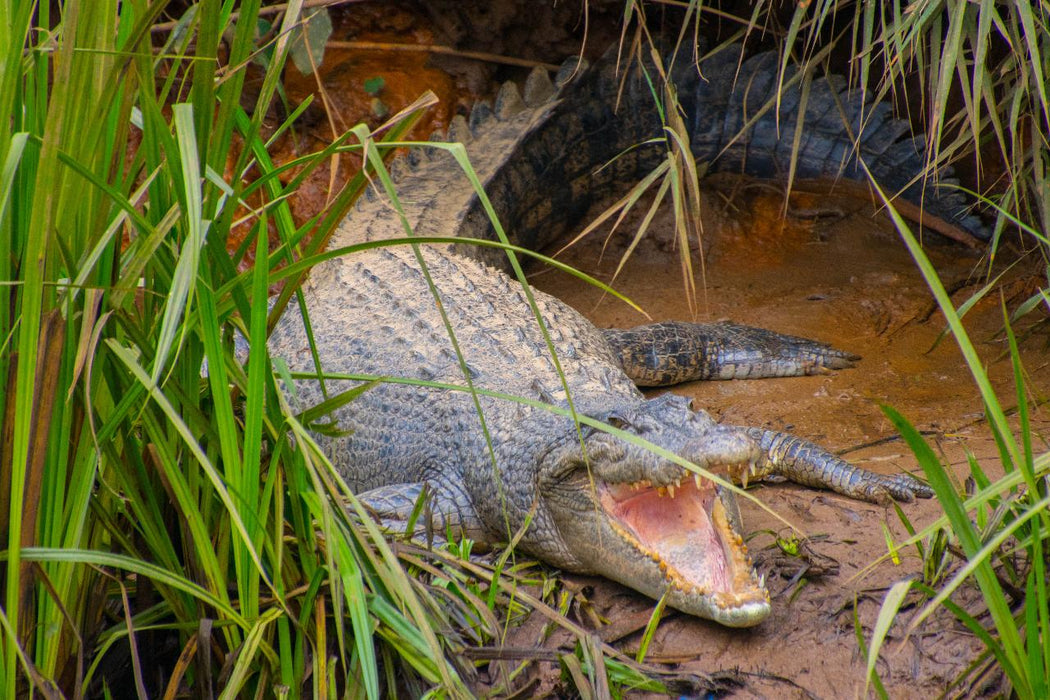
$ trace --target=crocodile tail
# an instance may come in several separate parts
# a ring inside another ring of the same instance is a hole
[[[541,68],[532,73],[521,92],[506,84],[493,105],[478,103],[468,118],[455,117],[446,138],[464,144],[494,209],[513,242],[536,251],[562,238],[596,202],[622,195],[667,156],[663,127],[652,96],[653,71],[634,66],[623,76],[614,49],[589,70],[570,59],[552,82]],[[741,47],[732,45],[704,59],[698,72],[690,51],[681,51],[672,74],[697,161],[708,163],[712,171],[735,171],[763,177],[782,177],[789,173],[802,91],[790,85],[781,95],[778,114],[771,109],[750,120],[776,95],[777,60],[773,54],[761,54],[741,61]],[[897,193],[926,212],[980,238],[989,237],[979,218],[967,213],[964,195],[923,178],[922,137],[912,137],[907,123],[893,118],[890,107],[845,90],[843,79],[833,76],[812,81],[804,114],[796,161],[795,178],[842,177],[867,183],[858,155],[888,193]],[[416,234],[494,239],[486,209],[449,154],[417,150],[395,168],[406,222]],[[401,219],[392,216],[388,202],[369,191],[341,225],[333,245],[404,236]],[[460,246],[460,252],[505,269],[508,263],[502,251]],[[937,183],[951,183],[951,170],[944,168]]]
[[[794,178],[844,178],[868,184],[861,160],[889,196],[898,195],[931,216],[978,238],[987,239],[990,234],[979,218],[969,213],[965,195],[947,185],[957,182],[947,166],[928,179],[922,152],[924,137],[911,135],[909,123],[893,117],[889,104],[873,102],[859,90],[847,91],[844,77],[831,75],[811,81],[804,111],[800,109],[803,93],[797,82],[783,90],[776,108],[778,61],[773,52],[742,59],[742,47],[732,45],[702,60],[698,71],[690,49],[680,49],[671,74],[695,159],[708,164],[710,172],[737,172],[765,178],[786,178],[792,159],[796,126],[801,122]],[[652,92],[655,76],[651,65],[632,67],[624,78],[614,47],[590,70],[573,71],[574,63],[566,63],[559,75],[559,90],[545,108],[545,118],[533,121],[528,132],[520,135],[485,185],[497,211],[522,245],[536,250],[552,243],[582,219],[595,200],[621,196],[666,157],[664,133]],[[469,206],[458,235],[491,237],[487,217],[476,197]],[[784,82],[789,84],[795,70],[789,67]]]
[[[703,60],[698,73],[692,61],[680,61],[674,74],[680,103],[690,126],[691,147],[697,160],[710,163],[712,171],[734,172],[767,178],[787,178],[794,155],[795,178],[841,177],[868,184],[862,161],[887,195],[901,197],[928,214],[980,239],[987,239],[991,233],[978,217],[969,212],[969,205],[948,165],[930,174],[925,159],[925,136],[911,134],[910,124],[893,116],[890,104],[873,102],[865,91],[848,88],[843,76],[830,75],[812,80],[803,109],[802,81],[794,81],[796,68],[787,66],[782,82],[778,80],[779,58],[771,51],[742,60],[741,46],[731,46]]]

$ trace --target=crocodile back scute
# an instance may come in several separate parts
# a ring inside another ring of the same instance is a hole
[[[562,379],[520,283],[483,264],[431,246],[419,247],[462,355],[461,364],[427,280],[411,246],[393,246],[330,260],[315,269],[304,291],[323,372],[372,375],[467,386],[464,369],[474,387],[566,408],[567,398]],[[429,468],[445,468],[450,454],[459,466],[491,460],[471,393],[382,382],[337,411],[334,417],[349,436],[336,438],[329,455],[355,490],[419,478]],[[570,307],[540,291],[532,292],[578,411],[592,414],[642,402],[641,394],[622,371],[600,331]],[[518,441],[515,432],[536,433],[552,428],[562,434],[572,427],[567,419],[512,401],[482,397],[484,417],[497,446]],[[293,372],[315,372],[301,317],[291,306],[270,337],[271,356],[282,358]],[[324,400],[317,380],[296,381],[296,396],[302,408]],[[329,395],[360,383],[328,381]],[[386,465],[372,470],[370,464]]]

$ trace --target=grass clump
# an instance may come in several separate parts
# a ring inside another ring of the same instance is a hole
[[[1023,698],[1045,697],[1050,690],[1050,597],[1047,580],[1050,544],[1050,453],[1038,451],[1030,419],[1030,399],[1016,338],[1004,307],[1004,326],[1015,385],[1016,429],[1011,423],[951,299],[911,230],[890,206],[893,219],[945,317],[981,395],[987,421],[998,450],[1002,476],[995,480],[971,453],[969,457],[971,492],[961,496],[952,476],[917,430],[895,410],[885,406],[884,411],[913,451],[943,509],[943,515],[906,542],[916,545],[923,560],[924,580],[903,580],[889,590],[874,630],[868,657],[868,676],[878,690],[880,685],[874,674],[875,662],[889,627],[897,615],[909,589],[915,587],[930,599],[908,624],[910,633],[942,605],[984,643],[986,649],[953,683],[953,691],[968,685],[972,688],[987,683],[998,685],[1004,696]],[[984,609],[974,612],[950,600],[960,585],[973,582],[980,591]],[[948,571],[944,558],[950,550],[963,562],[948,581],[940,582]]]
[[[282,71],[310,17],[300,1],[276,16],[258,0],[195,2],[165,32],[152,32],[169,3],[140,0],[70,0],[0,7],[4,70],[0,74],[0,237],[9,255],[0,257],[0,420],[0,528],[3,544],[0,686],[5,697],[34,691],[51,697],[95,695],[132,684],[139,696],[194,692],[211,695],[474,696],[479,662],[494,656],[464,654],[465,649],[497,644],[525,607],[545,611],[552,624],[582,639],[588,634],[517,586],[544,582],[502,559],[493,567],[471,561],[469,542],[436,551],[385,539],[314,442],[320,411],[293,412],[280,389],[267,352],[267,336],[313,265],[353,250],[324,251],[329,238],[370,178],[392,188],[384,160],[405,142],[426,95],[375,132],[357,126],[318,151],[275,166],[269,152],[308,105],[293,106],[278,124],[269,107],[280,96]],[[310,173],[350,150],[372,170],[355,174],[319,214],[297,226],[288,200]],[[569,683],[661,687],[630,660],[611,661],[612,649],[592,640]],[[494,692],[511,692],[530,661],[492,673]],[[461,145],[449,148],[477,183]],[[234,350],[238,333],[250,342],[246,359]],[[329,409],[368,386],[328,398]],[[245,243],[232,253],[226,248],[233,232]]]

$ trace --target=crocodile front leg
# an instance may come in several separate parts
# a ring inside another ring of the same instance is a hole
[[[412,535],[421,535],[429,531],[439,537],[445,537],[446,533],[482,541],[487,540],[484,527],[465,494],[455,494],[428,482],[414,482],[392,484],[375,488],[357,495],[358,500],[375,515],[382,526],[392,531],[405,533],[411,515],[425,488],[427,492],[427,501]]]
[[[698,324],[679,322],[662,322],[628,329],[603,329],[606,340],[620,361],[624,371],[638,386],[665,386],[693,380],[763,378],[811,375],[830,369],[850,368],[860,358],[853,354],[835,349],[824,343],[733,323]]]
[[[917,498],[930,498],[935,494],[929,486],[908,474],[881,475],[852,465],[813,443],[785,433],[757,428],[742,428],[759,444],[761,456],[751,472],[730,474],[734,479],[746,485],[748,479],[777,475],[807,486],[825,488],[850,497],[870,502],[885,503],[891,499],[908,503]]]

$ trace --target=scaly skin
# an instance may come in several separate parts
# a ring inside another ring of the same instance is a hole
[[[733,496],[649,449],[543,409],[479,394],[488,441],[469,392],[381,383],[333,413],[346,437],[318,439],[346,481],[389,527],[401,528],[423,489],[428,490],[437,532],[452,528],[489,547],[508,541],[524,529],[520,549],[567,570],[604,575],[658,599],[667,591],[669,605],[732,626],[755,625],[769,614],[768,595],[750,565]],[[910,477],[880,475],[858,469],[811,444],[786,435],[716,424],[705,412],[693,410],[687,399],[669,394],[646,400],[621,364],[644,352],[622,342],[615,352],[603,333],[567,305],[538,291],[532,291],[564,372],[564,386],[520,285],[485,265],[434,247],[419,246],[462,352],[462,367],[414,254],[408,246],[380,249],[319,265],[304,290],[322,367],[326,372],[405,377],[464,386],[464,366],[476,390],[519,396],[566,410],[570,396],[575,410],[642,439],[703,469],[742,480],[778,475],[866,500],[926,498],[930,490]],[[760,351],[748,354],[740,344],[691,364],[678,353],[666,356],[672,365],[662,368],[657,356],[644,371],[683,378],[682,365],[714,376],[801,373],[851,362],[851,356],[820,344],[740,326],[678,324],[674,336],[696,348],[726,347],[725,336],[761,338]],[[282,318],[269,341],[272,355],[283,357],[293,371],[314,372],[302,323],[292,310]],[[324,399],[315,380],[297,380],[295,398],[305,408]],[[650,341],[666,334],[667,324],[639,328],[615,337]],[[330,396],[356,383],[328,381]]]
[[[933,496],[933,490],[905,473],[892,476],[877,475],[854,466],[812,443],[785,433],[746,427],[746,432],[759,445],[762,456],[750,475],[754,479],[776,474],[803,485],[826,488],[862,500],[883,503],[893,500],[909,502],[916,497],[929,498]],[[746,483],[747,474],[733,475],[740,483]]]
[[[596,202],[620,197],[666,158],[665,135],[651,96],[650,84],[635,66],[626,75],[616,73],[615,46],[612,54],[591,69],[578,71],[569,63],[563,68],[557,93],[541,68],[531,75],[522,99],[513,83],[504,85],[493,109],[479,105],[469,119],[455,118],[448,139],[465,143],[472,164],[512,242],[537,251],[562,239]],[[896,193],[925,211],[985,240],[991,234],[978,218],[967,213],[967,201],[958,190],[938,185],[954,183],[950,167],[931,177],[922,177],[925,164],[924,137],[911,137],[908,123],[894,118],[888,104],[873,104],[866,92],[845,90],[841,76],[813,79],[804,111],[800,107],[802,96],[799,86],[786,88],[778,103],[773,99],[778,80],[778,58],[771,52],[742,59],[740,46],[728,46],[694,66],[691,50],[684,50],[675,58],[673,76],[695,159],[710,172],[731,172],[766,178],[780,178],[789,171],[796,127],[802,129],[794,178],[845,178],[869,184],[857,158],[861,158],[887,193]],[[479,199],[450,154],[415,148],[399,171],[399,193],[407,221],[416,234],[495,239],[490,222]],[[405,231],[386,200],[376,197],[362,200],[335,235],[334,246],[403,236]],[[456,252],[507,270],[506,257],[499,251],[457,245]],[[784,80],[790,80],[795,68],[788,65]],[[763,111],[767,103],[780,107]]]
[[[694,324],[679,322],[660,322],[637,329],[608,329],[604,331],[607,342],[618,355],[626,373],[639,386],[664,386],[691,381],[781,377],[809,375],[853,366],[859,356],[832,348],[826,344],[732,323]]]

